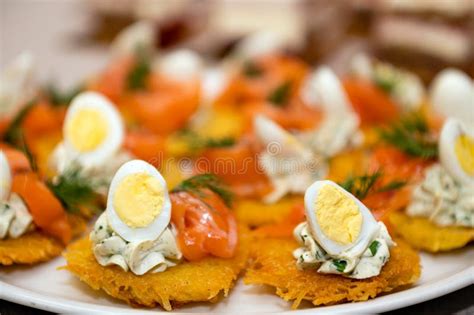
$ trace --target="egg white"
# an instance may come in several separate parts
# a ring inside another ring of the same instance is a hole
[[[254,119],[253,124],[255,133],[262,144],[266,146],[266,151],[273,155],[280,154],[288,156],[300,156],[309,157],[311,154],[310,150],[307,150],[298,139],[275,122],[263,115],[258,114]]]
[[[445,117],[453,117],[470,124],[474,124],[474,83],[469,76],[463,72],[456,69],[449,68],[440,72],[433,81],[430,88],[430,102],[436,112]]]
[[[133,160],[123,164],[119,169],[112,180],[109,190],[106,212],[108,221],[113,230],[124,239],[128,241],[149,241],[156,240],[167,227],[170,222],[171,216],[171,202],[169,197],[167,185],[165,180],[157,169],[147,162],[140,160]],[[114,198],[117,186],[122,182],[126,176],[136,173],[145,173],[157,179],[163,187],[164,201],[160,214],[147,227],[135,228],[130,227],[121,220],[114,207]]]
[[[378,230],[378,224],[370,211],[364,204],[351,194],[335,183],[329,180],[321,180],[313,183],[306,191],[304,199],[305,209],[308,224],[309,224],[311,233],[321,247],[328,253],[334,256],[338,256],[342,253],[344,253],[348,256],[358,256],[365,250]],[[348,197],[355,201],[362,216],[362,226],[358,238],[352,243],[345,246],[333,241],[324,235],[319,225],[315,212],[315,205],[320,189],[326,185],[332,185]]]
[[[152,21],[141,20],[134,23],[122,30],[115,38],[110,46],[112,54],[116,56],[127,56],[136,54],[138,49],[144,50],[145,52],[152,53],[155,51],[156,37],[155,28]]]
[[[63,127],[64,143],[65,149],[70,157],[84,167],[98,167],[104,165],[114,155],[119,151],[122,145],[124,137],[124,124],[120,114],[112,103],[104,96],[95,92],[83,92],[74,98],[67,112]],[[67,126],[74,117],[76,113],[83,109],[93,109],[99,111],[107,121],[108,128],[106,137],[102,143],[94,150],[86,153],[77,151],[68,137],[67,130]]]
[[[251,59],[256,58],[273,53],[281,51],[287,46],[287,41],[278,33],[270,31],[258,31],[246,37],[237,45],[235,53],[237,57],[245,59]]]
[[[465,172],[461,166],[455,152],[454,143],[459,136],[464,135],[474,139],[474,128],[468,126],[455,118],[449,118],[445,122],[441,131],[439,142],[439,155],[441,163],[451,175],[461,183],[474,184],[474,178]]]
[[[208,105],[212,103],[224,90],[227,85],[229,80],[229,76],[225,70],[219,67],[215,67],[207,69],[203,72],[202,80],[201,91],[202,98],[204,102],[204,105]]]
[[[5,155],[1,150],[0,153],[0,201],[6,201],[8,198],[11,190],[12,180],[12,176],[9,164],[7,159]]]
[[[154,65],[154,70],[168,77],[178,80],[186,80],[195,79],[199,77],[203,69],[203,62],[201,58],[198,54],[193,51],[185,49],[181,49],[172,52],[164,56],[158,60],[157,65]]]
[[[301,91],[301,95],[304,101],[310,106],[322,108],[326,114],[342,115],[354,113],[351,104],[345,91],[337,75],[327,66],[321,66],[312,73],[306,80]]]

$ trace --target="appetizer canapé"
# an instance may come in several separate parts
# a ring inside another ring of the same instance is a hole
[[[425,169],[424,176],[414,188],[405,212],[391,214],[391,222],[395,231],[404,237],[414,247],[434,252],[449,250],[462,247],[474,239],[474,129],[454,118],[449,118],[444,124],[440,135],[438,147],[440,162],[436,163]]]
[[[248,284],[265,284],[276,288],[276,293],[286,300],[294,300],[293,307],[298,307],[302,300],[308,300],[317,305],[366,300],[384,292],[388,292],[402,286],[414,283],[420,276],[419,256],[402,242],[395,243],[390,236],[384,224],[375,220],[369,209],[350,193],[331,181],[317,181],[307,189],[305,196],[305,205],[306,221],[298,225],[293,232],[296,242],[288,239],[262,239],[253,246],[251,255],[253,259],[243,280]]]
[[[0,265],[25,264],[33,264],[49,260],[59,255],[71,238],[85,230],[85,221],[81,216],[66,213],[61,193],[57,195],[53,192],[60,186],[45,182],[32,170],[27,158],[20,152],[2,144],[0,151],[0,260]]]

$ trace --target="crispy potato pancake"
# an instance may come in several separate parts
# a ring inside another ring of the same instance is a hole
[[[234,211],[238,221],[248,226],[254,227],[269,224],[280,222],[289,214],[293,206],[303,202],[303,196],[293,196],[284,198],[273,204],[266,204],[258,200],[248,199],[239,200],[235,202]]]
[[[192,302],[203,301],[216,302],[220,296],[227,296],[239,274],[245,266],[248,258],[248,247],[249,239],[241,234],[239,246],[235,257],[231,259],[223,259],[211,257],[195,262],[184,262],[161,273],[149,273],[142,276],[137,276],[130,272],[124,272],[119,266],[111,266],[105,267],[98,264],[92,252],[90,239],[86,238],[80,240],[69,246],[65,256],[67,264],[64,268],[73,273],[95,290],[102,290],[114,297],[126,301],[129,305],[152,307],[160,305],[166,310],[170,311],[173,307]]]
[[[276,294],[287,301],[293,301],[293,309],[297,308],[303,300],[309,300],[315,305],[327,305],[350,301],[363,301],[376,296],[381,293],[388,292],[402,286],[414,283],[420,277],[420,262],[418,254],[402,241],[397,241],[398,246],[391,248],[391,257],[389,261],[383,268],[380,276],[362,280],[357,280],[335,275],[320,274],[313,270],[299,270],[292,255],[292,251],[297,248],[297,244],[294,240],[272,239],[257,241],[252,248],[251,253],[253,260],[244,277],[244,283],[249,284],[269,285],[276,288]]]
[[[411,245],[415,248],[435,253],[436,252],[447,251],[463,247],[468,243],[474,239],[474,228],[456,227],[441,227],[434,224],[426,218],[420,217],[411,217],[402,212],[395,212],[389,215],[390,226],[394,233],[402,237]]]
[[[49,260],[60,255],[64,247],[60,242],[53,238],[36,231],[24,235],[16,239],[6,239],[0,241],[0,265],[25,264],[33,264]]]
[[[33,231],[15,239],[10,239],[0,240],[0,265],[25,264],[35,264],[41,262],[47,261],[55,257],[59,256],[64,249],[64,245],[54,238],[37,231]],[[86,228],[86,222],[82,217],[75,215],[69,215],[68,217],[73,229],[73,235],[77,236],[84,232]]]

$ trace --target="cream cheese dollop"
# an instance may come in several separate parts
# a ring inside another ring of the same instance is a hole
[[[267,203],[275,203],[287,194],[291,193],[302,194],[315,180],[323,178],[327,173],[327,162],[320,156],[316,155],[309,149],[304,146],[296,137],[268,118],[259,114],[254,120],[254,127],[257,138],[265,148],[259,155],[259,162],[263,170],[270,180],[274,189],[269,195],[265,196],[263,201]]]
[[[309,132],[299,133],[298,138],[316,153],[328,157],[332,157],[342,152],[347,149],[359,146],[363,141],[363,136],[359,129],[359,118],[354,114],[348,114],[344,115],[328,115],[315,130]]]
[[[129,242],[114,232],[108,221],[105,213],[100,216],[96,222],[93,230],[89,236],[93,244],[93,252],[99,264],[103,266],[118,265],[125,271],[129,270],[137,275],[142,275],[148,272],[156,273],[165,271],[167,268],[175,266],[182,259],[182,254],[179,249],[175,240],[175,236],[171,227],[166,228],[155,240]]]
[[[13,238],[17,238],[29,231],[33,226],[33,219],[21,197],[14,193],[12,193],[8,201],[4,201],[0,202],[0,240],[8,237]]]
[[[306,80],[303,86],[300,94],[305,103],[312,107],[320,109],[324,112],[324,117],[322,121],[315,129],[297,134],[299,139],[309,148],[319,155],[327,157],[331,157],[349,148],[359,146],[363,141],[363,134],[359,129],[360,121],[359,117],[354,111],[347,95],[340,81],[335,73],[328,66],[321,66],[312,73]]]
[[[453,178],[447,170],[440,164],[436,164],[426,169],[424,180],[416,186],[413,192],[411,202],[406,211],[408,215],[426,217],[439,226],[455,226],[474,227],[474,186],[467,183],[462,183]]]
[[[368,244],[367,248],[360,255],[356,256],[352,254],[350,249],[337,255],[330,255],[319,245],[317,241],[312,235],[311,230],[307,222],[302,222],[294,229],[294,236],[300,246],[293,253],[296,263],[299,268],[316,268],[319,273],[337,274],[354,279],[364,279],[379,275],[382,268],[389,259],[390,255],[389,248],[395,245],[390,236],[385,226],[382,222],[378,222],[378,230]]]

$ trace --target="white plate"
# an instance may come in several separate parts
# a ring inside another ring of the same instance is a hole
[[[175,310],[177,314],[190,313],[237,313],[260,312],[287,312],[292,314],[309,313],[371,313],[387,311],[411,305],[444,295],[474,283],[474,246],[453,253],[436,255],[421,254],[423,271],[420,281],[415,285],[402,291],[382,296],[366,302],[350,303],[333,306],[312,308],[308,303],[302,303],[302,309],[295,311],[291,311],[290,304],[273,295],[273,289],[263,287],[247,286],[239,281],[228,297],[215,304],[200,303],[190,304]],[[54,260],[35,267],[9,267],[0,269],[0,298],[6,300],[40,309],[56,312],[99,314],[112,313],[142,313],[148,310],[131,308],[126,304],[108,297],[103,293],[94,291],[64,270],[56,270],[65,264],[63,257]],[[157,312],[163,309],[157,308],[149,311]]]

